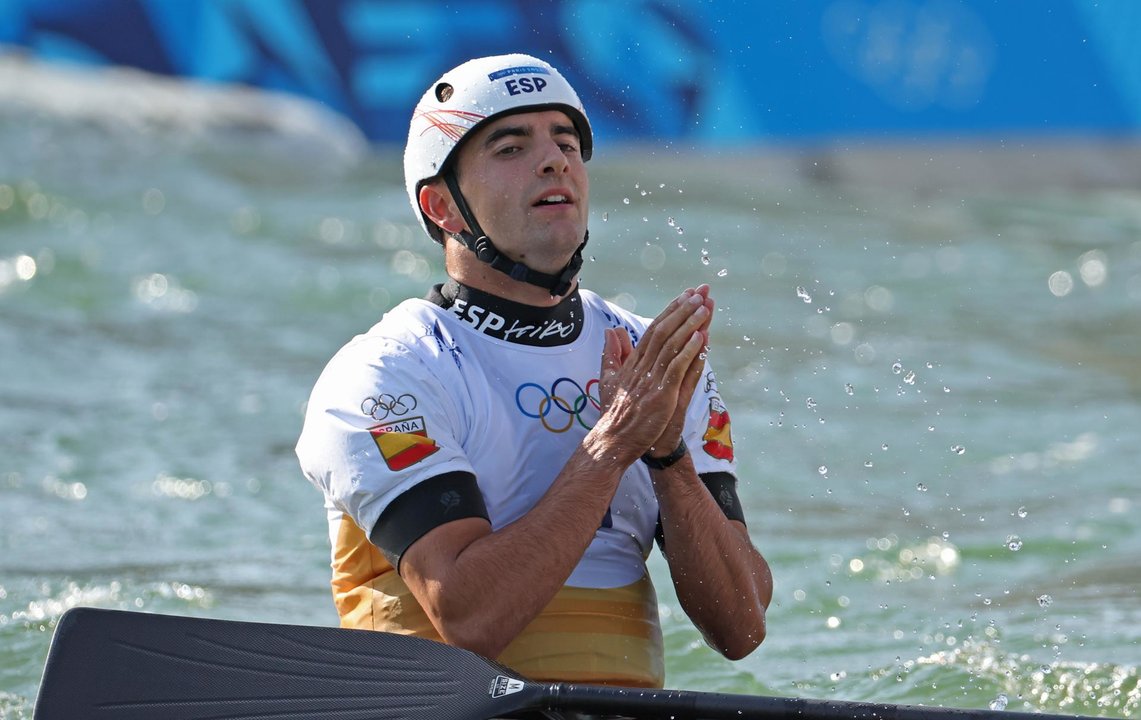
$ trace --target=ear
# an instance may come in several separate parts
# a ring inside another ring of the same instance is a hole
[[[465,225],[455,204],[449,192],[443,182],[438,181],[424,184],[420,189],[418,198],[420,207],[423,213],[446,233],[455,234],[465,229]]]

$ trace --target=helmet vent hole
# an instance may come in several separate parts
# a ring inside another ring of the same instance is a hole
[[[442,103],[448,101],[452,96],[454,92],[454,89],[452,85],[448,83],[439,83],[435,89],[435,95],[438,101]]]

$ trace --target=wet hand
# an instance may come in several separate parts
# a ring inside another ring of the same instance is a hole
[[[703,375],[709,342],[709,331],[715,307],[714,301],[709,295],[709,285],[701,285],[694,292],[703,298],[703,304],[707,312],[706,319],[699,331],[702,335],[702,346],[701,350],[686,369],[679,388],[677,406],[673,415],[660,436],[652,443],[648,451],[653,457],[661,457],[672,453],[678,446],[682,439],[687,411],[694,392]]]
[[[635,348],[624,328],[607,330],[600,377],[600,397],[604,411],[598,427],[615,436],[621,449],[633,459],[655,446],[672,440],[673,444],[658,454],[665,454],[673,450],[680,438],[686,409],[701,374],[713,307],[707,285],[684,292],[669,304],[650,325]]]

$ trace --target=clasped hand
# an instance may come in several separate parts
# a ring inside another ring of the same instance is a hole
[[[600,396],[605,426],[620,439],[619,446],[631,454],[631,461],[647,452],[655,456],[663,456],[673,451],[681,440],[687,408],[702,374],[714,304],[706,284],[694,289],[687,289],[671,302],[651,323],[635,347],[625,328],[607,329],[600,375]]]

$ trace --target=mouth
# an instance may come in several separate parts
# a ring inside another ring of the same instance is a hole
[[[570,205],[574,204],[570,195],[562,192],[551,192],[542,196],[531,205],[534,207],[538,207],[564,205]]]

